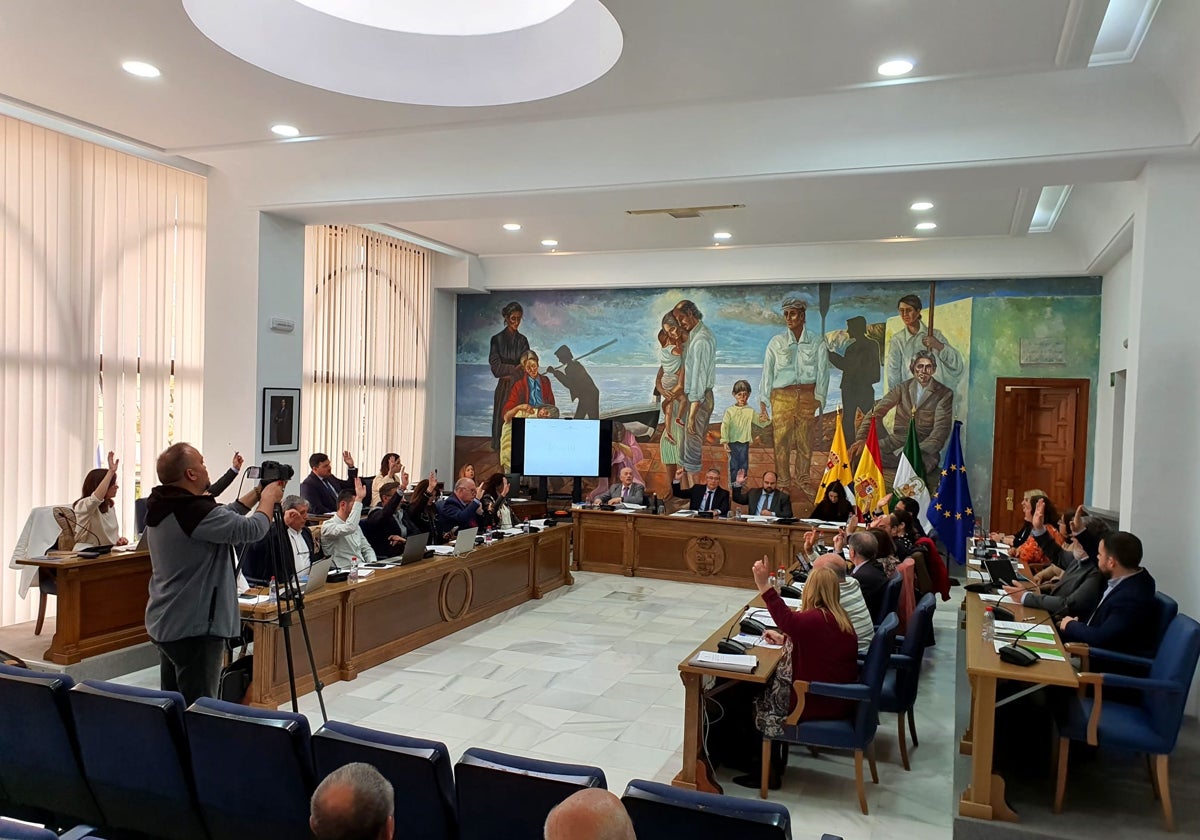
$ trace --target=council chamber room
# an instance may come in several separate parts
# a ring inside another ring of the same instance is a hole
[[[0,838],[9,838],[673,838],[1131,838],[1200,834],[1199,570],[1186,512],[1200,493],[1200,336],[1193,313],[1200,238],[1200,4],[1183,0],[845,0],[835,3],[591,0],[245,0],[43,0],[0,10],[0,247],[5,501],[0,514]]]

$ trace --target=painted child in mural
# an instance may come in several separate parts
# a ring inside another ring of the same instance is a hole
[[[754,427],[761,427],[767,425],[769,421],[765,413],[759,412],[748,404],[751,392],[750,382],[743,380],[738,380],[733,384],[732,393],[735,403],[726,409],[722,421],[720,442],[724,445],[729,457],[729,475],[732,477],[749,471],[749,448],[752,440]]]
[[[714,333],[703,323],[703,314],[693,302],[685,299],[676,304],[673,311],[679,323],[688,333],[683,359],[683,366],[685,373],[684,392],[688,403],[683,437],[678,456],[680,466],[689,473],[693,484],[702,483],[702,469],[703,449],[714,404],[713,390],[716,376],[716,346]]]
[[[842,372],[841,387],[841,396],[843,408],[842,421],[844,439],[852,442],[855,438],[856,428],[854,422],[857,410],[868,414],[874,403],[874,384],[880,381],[881,372],[880,345],[867,337],[867,322],[865,317],[855,316],[847,320],[847,332],[851,340],[841,355],[829,350],[829,363]]]
[[[518,360],[523,374],[513,382],[510,392],[503,406],[502,423],[499,452],[502,472],[511,472],[512,420],[517,417],[528,418],[557,418],[559,414],[548,377],[539,373],[539,356],[531,350],[526,350]]]
[[[491,337],[489,356],[489,362],[492,374],[497,380],[494,396],[492,420],[492,447],[496,452],[500,449],[502,429],[506,421],[503,416],[505,404],[512,389],[514,381],[522,375],[521,358],[530,348],[527,338],[518,331],[523,317],[523,307],[513,300],[502,308],[505,329]]]
[[[661,396],[664,422],[663,432],[664,446],[668,444],[673,455],[669,465],[671,474],[678,459],[678,443],[684,423],[683,417],[686,409],[686,399],[684,395],[684,378],[683,357],[687,333],[672,311],[662,317],[658,339],[660,348],[658,356],[660,363],[655,385],[656,392]],[[668,463],[666,458],[662,458],[664,465]]]

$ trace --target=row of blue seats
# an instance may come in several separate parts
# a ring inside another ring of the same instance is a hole
[[[97,825],[102,837],[168,837],[178,840],[220,840],[250,837],[308,837],[309,798],[320,779],[343,764],[362,761],[377,767],[391,782],[396,792],[397,825],[402,837],[434,840],[541,839],[545,817],[554,806],[581,787],[607,787],[601,768],[529,759],[476,748],[468,749],[453,768],[445,744],[330,721],[312,735],[306,717],[289,712],[260,710],[206,698],[185,709],[181,694],[93,681],[75,683],[67,676],[0,665],[0,813],[56,826]],[[789,810],[778,804],[681,790],[652,782],[634,780],[622,797],[641,840],[670,837],[780,840],[791,837]]]

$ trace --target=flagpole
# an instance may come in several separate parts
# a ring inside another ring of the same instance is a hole
[[[928,321],[927,326],[927,334],[931,339],[934,335],[934,317],[936,297],[936,281],[931,281],[929,285]]]

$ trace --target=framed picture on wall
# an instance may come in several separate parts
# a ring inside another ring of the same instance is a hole
[[[263,434],[262,449],[263,453],[299,451],[299,411],[300,389],[284,388],[263,388]]]

